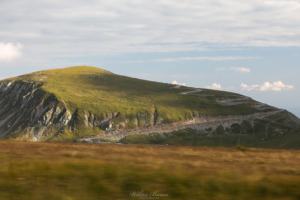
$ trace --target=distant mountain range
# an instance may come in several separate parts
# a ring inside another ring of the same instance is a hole
[[[108,142],[183,145],[216,146],[234,146],[238,144],[256,147],[283,148],[300,148],[299,126],[300,120],[288,111],[276,108],[256,101],[248,97],[235,93],[154,82],[114,74],[108,71],[94,67],[84,66],[69,67],[69,68],[40,71],[0,81],[0,139],[13,139],[31,141],[89,142],[98,143]]]

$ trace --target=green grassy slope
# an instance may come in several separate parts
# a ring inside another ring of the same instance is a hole
[[[149,81],[114,74],[108,71],[99,68],[87,66],[79,66],[60,69],[54,69],[36,72],[5,80],[0,81],[0,83],[10,80],[30,83],[33,82],[41,87],[34,94],[36,99],[46,99],[50,101],[52,97],[65,102],[71,114],[75,113],[78,119],[77,130],[73,133],[69,127],[55,131],[60,133],[54,139],[49,131],[49,138],[53,141],[71,141],[89,135],[99,134],[101,131],[85,127],[83,121],[86,113],[91,113],[100,120],[105,118],[108,114],[115,113],[119,113],[117,117],[112,120],[116,124],[126,121],[126,125],[120,128],[130,129],[139,126],[144,126],[142,122],[135,123],[136,120],[140,120],[139,116],[143,115],[148,117],[148,122],[153,117],[153,113],[157,112],[158,117],[161,119],[160,123],[169,123],[192,118],[198,115],[245,115],[260,112],[264,112],[277,109],[270,106],[264,110],[255,109],[251,104],[257,102],[251,99],[246,100],[249,104],[232,105],[226,106],[218,104],[217,101],[230,98],[233,99],[242,97],[238,94],[222,91],[204,89],[187,95],[179,95],[183,92],[195,91],[195,88],[185,87],[175,87],[175,85]],[[12,138],[17,138],[19,133],[17,131]]]
[[[173,89],[174,85],[148,81],[114,74],[105,70],[94,67],[82,66],[61,69],[47,70],[17,77],[21,80],[28,76],[28,81],[36,81],[41,79],[42,89],[49,93],[53,93],[57,98],[65,101],[73,113],[76,108],[82,109],[98,115],[103,113],[116,112],[124,113],[128,115],[134,115],[140,112],[148,112],[154,110],[156,106],[159,110],[159,115],[163,117],[166,122],[177,121],[192,117],[192,111],[208,115],[221,115],[244,114],[250,114],[258,111],[248,105],[223,106],[216,103],[216,97],[210,96],[196,96],[189,95],[183,96],[178,94],[184,91],[191,91],[195,88],[183,87]],[[236,95],[237,94],[222,91],[210,90],[205,89],[198,94]]]

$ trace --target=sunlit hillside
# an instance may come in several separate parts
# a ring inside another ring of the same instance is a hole
[[[99,137],[95,141],[105,141],[132,143],[176,144],[183,145],[235,146],[239,140],[244,140],[244,135],[250,136],[250,140],[264,141],[272,138],[297,132],[300,120],[286,111],[256,101],[249,97],[234,93],[200,88],[195,88],[171,84],[143,80],[115,74],[99,68],[87,66],[73,67],[40,71],[0,81],[0,138],[30,141],[67,141],[71,142],[88,137]],[[150,136],[158,132],[163,139],[158,141]],[[225,137],[224,144],[214,142],[220,137]],[[194,129],[198,133],[191,137]],[[270,147],[280,147],[280,143]],[[265,147],[262,143],[259,147]],[[135,135],[130,135],[132,131]],[[213,141],[208,141],[211,137]]]

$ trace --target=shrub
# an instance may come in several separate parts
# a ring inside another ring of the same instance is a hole
[[[237,147],[236,148],[241,151],[246,151],[246,148],[241,145],[237,145]]]

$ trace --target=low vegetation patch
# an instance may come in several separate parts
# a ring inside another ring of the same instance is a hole
[[[167,144],[172,145],[195,146],[230,147],[236,147],[237,145],[249,147],[268,148],[300,149],[300,136],[299,138],[300,131],[298,128],[296,123],[292,122],[287,123],[281,121],[286,113],[281,113],[279,114],[262,119],[256,119],[252,121],[245,120],[240,124],[233,124],[229,127],[225,128],[221,125],[214,129],[211,127],[204,130],[197,130],[190,128],[161,134],[155,133],[144,135],[130,135],[122,139],[120,142],[124,143],[141,144]]]
[[[238,144],[237,147],[238,150],[242,151],[246,151],[246,148],[241,145]]]

